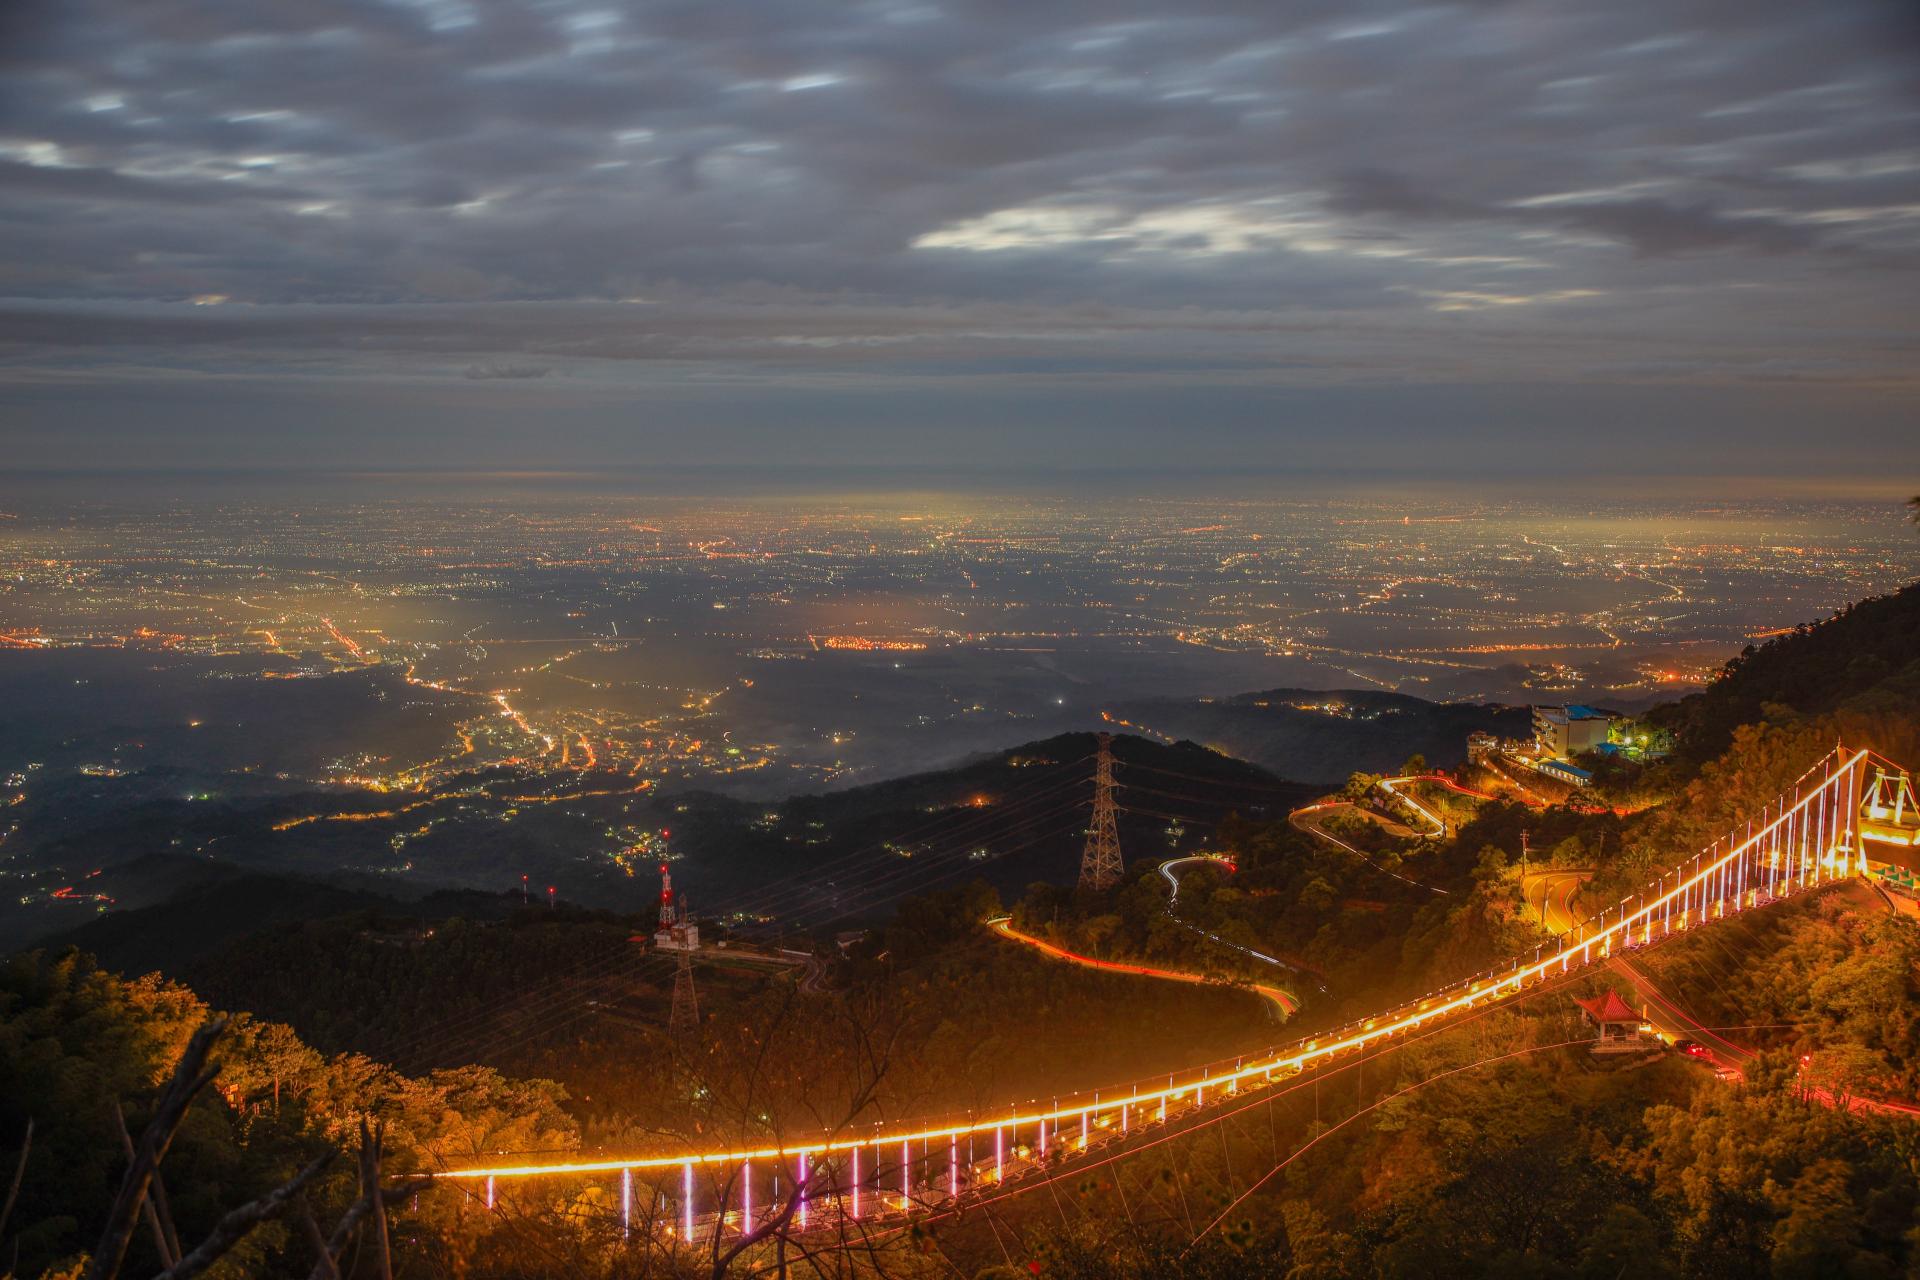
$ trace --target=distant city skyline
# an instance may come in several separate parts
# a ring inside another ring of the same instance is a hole
[[[763,801],[909,776],[1090,730],[1205,744],[1298,783],[1328,783],[1423,752],[1437,764],[1464,759],[1468,729],[1495,729],[1499,705],[1585,702],[1629,714],[1700,688],[1735,653],[1920,575],[1920,545],[1897,502],[1646,499],[1607,485],[1537,483],[1501,499],[1438,490],[1258,493],[1224,480],[1196,492],[864,492],[697,495],[623,474],[306,476],[255,472],[202,475],[0,475],[0,833],[61,830],[24,800],[77,775],[131,803],[145,792],[238,806],[215,856],[251,849],[425,882],[488,886],[529,871],[580,901],[650,903],[658,833],[688,794],[732,797],[765,835]],[[44,922],[86,871],[59,845],[33,871]],[[358,808],[253,809],[247,796],[327,795],[342,787],[367,798]],[[148,827],[136,839],[206,852],[215,832]],[[1497,736],[1522,735],[1524,713]]]
[[[681,3],[195,5],[32,2],[0,16],[0,359],[0,443],[12,468],[867,466],[1150,473],[1157,469],[1466,476],[1571,473],[1775,477],[1820,486],[1874,484],[1912,457],[1920,356],[1911,297],[1920,260],[1920,17],[1892,2],[1486,5],[1151,3],[1112,6],[763,0],[745,15]]]

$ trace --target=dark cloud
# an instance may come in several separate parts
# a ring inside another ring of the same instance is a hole
[[[1370,169],[1339,176],[1326,203],[1335,212],[1424,221],[1527,225],[1595,233],[1649,256],[1723,250],[1770,254],[1806,251],[1821,247],[1823,240],[1814,225],[1758,214],[1730,214],[1701,202],[1679,203],[1650,198],[1620,200],[1572,198],[1547,204],[1483,204],[1421,189],[1400,175]]]
[[[1731,215],[1702,204],[1678,204],[1650,199],[1577,203],[1565,206],[1555,220],[1566,227],[1597,232],[1628,244],[1641,253],[1653,255],[1716,250],[1740,250],[1767,254],[1796,252],[1814,248],[1822,242],[1813,227],[1758,215]]]
[[[648,394],[668,383],[797,390],[845,378],[908,400],[912,388],[1019,390],[1050,381],[1237,385],[1757,384],[1796,377],[1856,388],[1905,387],[1915,365],[1908,277],[1920,254],[1920,124],[1912,16],[1882,0],[1795,3],[1545,0],[1524,4],[1218,0],[760,0],[756,3],[475,0],[29,0],[0,7],[0,299],[0,382],[42,405],[77,388],[321,375],[366,393],[412,381],[527,383],[526,395]]]

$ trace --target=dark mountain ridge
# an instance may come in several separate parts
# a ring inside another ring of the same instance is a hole
[[[675,881],[699,914],[765,916],[770,922],[805,926],[885,915],[902,896],[977,877],[1012,895],[1036,880],[1072,883],[1092,793],[1093,734],[1069,734],[1007,749],[959,766],[768,805],[695,791],[662,796],[653,805],[659,819],[670,827]],[[53,936],[46,946],[78,945],[120,972],[179,971],[249,934],[362,912],[402,921],[494,920],[519,908],[517,886],[504,884],[493,890],[429,887],[367,874],[304,875],[185,856],[151,854],[105,868],[97,883],[123,905]],[[1131,859],[1198,847],[1227,813],[1274,816],[1312,797],[1316,791],[1192,743],[1165,745],[1126,734],[1114,738],[1123,850]],[[634,882],[651,881],[651,866],[635,867]]]
[[[1291,779],[1332,784],[1356,772],[1390,772],[1417,753],[1437,767],[1453,768],[1464,761],[1466,737],[1477,730],[1504,736],[1524,736],[1530,720],[1527,708],[1475,703],[1437,703],[1404,694],[1375,690],[1316,690],[1281,688],[1214,699],[1151,699],[1119,704],[1114,716],[1144,732],[1191,740]]]
[[[1747,646],[1705,689],[1650,711],[1648,721],[1673,731],[1679,743],[1675,762],[1690,772],[1727,749],[1738,726],[1795,715],[1804,718],[1834,717],[1871,730],[1879,749],[1913,766],[1920,736],[1909,712],[1920,699],[1920,582],[1890,594],[1859,601],[1820,622],[1801,625],[1758,646]]]

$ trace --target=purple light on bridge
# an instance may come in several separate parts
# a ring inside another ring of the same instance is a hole
[[[909,1141],[903,1141],[901,1147],[901,1206],[904,1211],[910,1203],[910,1165],[911,1161]]]
[[[1741,857],[1736,869],[1735,882],[1735,911],[1745,908],[1745,901],[1747,864],[1752,855],[1750,851]],[[1750,849],[1753,843],[1752,822],[1748,821],[1749,833],[1747,843]]]
[[[743,1235],[751,1232],[752,1210],[751,1185],[751,1162],[743,1162],[742,1173],[742,1209],[741,1230]]]
[[[621,1210],[622,1235],[625,1239],[630,1233],[632,1186],[632,1174],[630,1169],[623,1169],[622,1174],[621,1199]]]
[[[486,1207],[490,1211],[494,1208],[495,1202],[495,1180],[493,1176],[489,1175],[486,1181]]]
[[[852,1148],[851,1174],[852,1190],[852,1217],[857,1220],[860,1213],[861,1199],[860,1149],[858,1145]]]
[[[808,1172],[809,1166],[807,1153],[800,1153],[798,1167],[799,1177],[796,1186],[799,1203],[797,1214],[800,1225],[803,1229],[807,1226],[808,1210]]]
[[[1004,1139],[1003,1130],[999,1127],[995,1128],[995,1183],[998,1184],[1003,1181],[1004,1147]]]
[[[683,1164],[683,1226],[685,1239],[691,1246],[694,1224],[694,1204],[693,1169],[691,1161]]]

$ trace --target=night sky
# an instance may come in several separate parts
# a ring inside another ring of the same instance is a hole
[[[1579,0],[1441,5],[1270,0],[771,0],[636,4],[298,0],[15,0],[0,16],[0,445],[14,467],[844,465],[1501,473],[1769,475],[1910,486],[1920,405],[1920,23],[1911,4],[1815,0]]]

